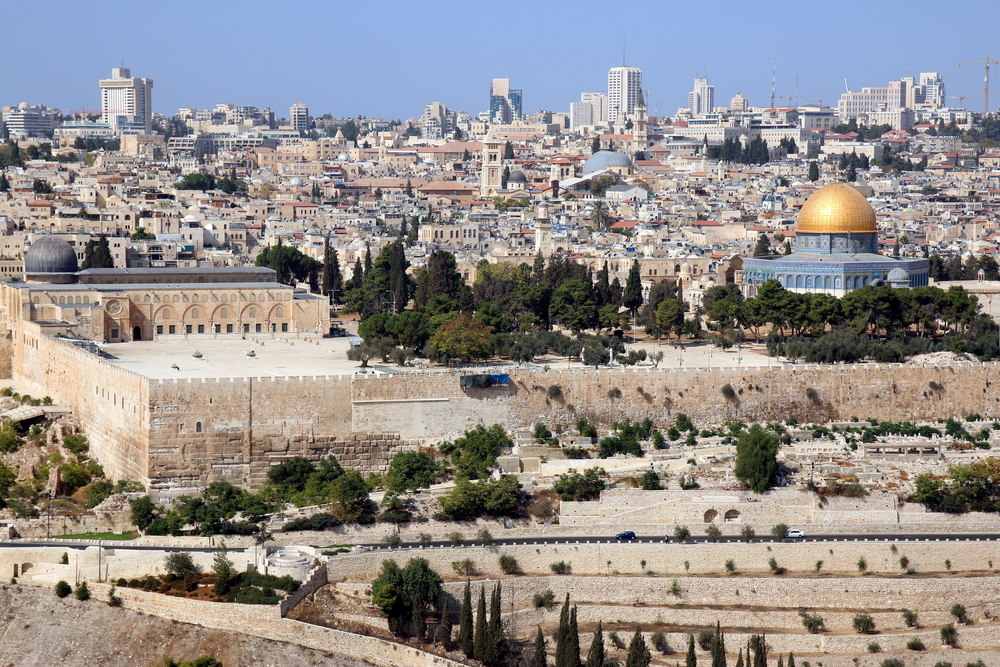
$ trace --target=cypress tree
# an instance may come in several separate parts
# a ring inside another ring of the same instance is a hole
[[[359,256],[354,265],[353,273],[348,285],[349,289],[356,289],[361,287],[363,282],[364,272],[361,259]]]
[[[784,657],[779,654],[778,663],[778,667],[783,667],[784,663],[783,658]]]
[[[426,608],[424,592],[424,585],[418,585],[413,598],[413,607],[411,620],[414,634],[418,639],[422,641],[426,634]]]
[[[586,667],[603,667],[605,659],[605,650],[603,637],[602,624],[599,619],[599,624],[593,638],[586,663]]]
[[[650,663],[651,655],[649,651],[638,627],[637,627],[634,635],[630,643],[625,663],[625,667],[647,667]]]
[[[697,667],[697,658],[695,648],[695,642],[693,634],[689,634],[689,639],[686,657],[686,667]]]
[[[472,612],[470,583],[467,581],[464,591],[462,605],[460,611],[460,622],[458,640],[458,647],[469,658],[474,658],[473,617]]]
[[[449,600],[446,596],[444,599],[438,633],[438,640],[445,650],[450,650],[452,629],[452,623],[449,605]],[[737,666],[742,667],[742,665]]]
[[[743,654],[742,648],[741,647],[738,654],[738,658],[736,663],[736,667],[745,667],[744,663]]]
[[[502,662],[504,655],[504,641],[501,614],[501,586],[499,581],[495,586],[491,595],[490,612],[486,633],[485,653],[481,659],[485,664],[491,667],[498,665]]]
[[[364,259],[364,275],[367,275],[372,269],[373,265],[373,261],[371,255],[370,244],[366,244],[366,251]]]
[[[795,667],[795,661],[794,656],[792,652],[789,652],[788,658],[787,667]]]
[[[540,627],[538,625],[534,648],[534,653],[531,667],[548,667],[547,658],[545,647],[545,640]]]
[[[580,648],[577,618],[577,609],[575,605],[571,612],[566,640],[565,667],[581,667],[580,662]]]
[[[719,623],[717,620],[717,626],[715,635],[712,642],[712,667],[726,667],[724,636]]]
[[[819,180],[819,171],[818,164],[815,160],[809,163],[808,175],[808,179],[814,182]]]
[[[553,638],[555,642],[556,646],[555,667],[566,667],[565,663],[566,643],[565,639],[569,631],[569,616],[570,612],[569,595],[567,592],[566,597],[561,609],[559,624]]]
[[[630,309],[634,315],[637,308],[642,304],[643,300],[640,270],[639,264],[637,260],[633,260],[627,279],[622,298],[622,305]]]
[[[474,658],[482,661],[486,655],[486,648],[488,641],[485,595],[484,590],[481,586],[480,594],[477,607],[474,636]]]
[[[0,173],[0,192],[5,192],[11,189],[9,181],[5,173]]]

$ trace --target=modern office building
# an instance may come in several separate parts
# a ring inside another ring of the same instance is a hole
[[[709,84],[707,78],[696,78],[694,81],[694,89],[689,93],[688,100],[688,107],[692,115],[699,115],[711,113],[714,109],[714,86]]]
[[[571,129],[583,126],[595,125],[607,122],[608,98],[603,92],[586,92],[581,94],[581,101],[571,103],[570,116],[570,125]]]
[[[153,86],[153,79],[131,77],[130,68],[121,67],[112,69],[112,78],[100,80],[102,112],[101,122],[106,123],[118,133],[125,131],[152,134],[152,109],[151,94]]]
[[[2,120],[8,135],[12,138],[44,137],[58,126],[60,113],[58,109],[49,108],[43,105],[31,106],[24,102],[17,106],[2,107]]]
[[[489,115],[489,122],[497,124],[507,124],[522,119],[523,114],[522,101],[522,89],[510,89],[510,81],[506,78],[494,78],[490,88]]]
[[[610,69],[608,76],[607,121],[616,122],[635,111],[635,107],[641,98],[642,82],[641,68],[621,66]]]
[[[309,128],[309,108],[301,102],[297,102],[290,107],[289,119],[292,129],[302,132],[308,132]]]
[[[451,138],[456,128],[457,114],[445,105],[438,102],[433,102],[426,106],[420,120],[423,139],[436,139]]]

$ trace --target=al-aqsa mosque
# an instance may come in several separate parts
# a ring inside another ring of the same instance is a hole
[[[822,293],[840,297],[853,290],[869,285],[887,284],[896,287],[915,287],[928,285],[929,263],[927,259],[892,257],[879,254],[875,211],[865,197],[849,184],[837,182],[823,187],[810,196],[799,213],[792,254],[745,258],[742,288],[746,297],[755,296],[761,284],[769,280],[776,280],[788,290],[801,293]]]

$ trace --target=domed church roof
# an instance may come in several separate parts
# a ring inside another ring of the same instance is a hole
[[[587,159],[583,168],[583,174],[585,175],[615,167],[632,167],[633,163],[630,157],[623,153],[615,151],[604,150],[600,150]]]
[[[508,179],[508,182],[526,183],[527,181],[526,175],[520,170],[516,170],[511,172]]]
[[[63,239],[57,236],[45,236],[31,245],[25,256],[25,274],[52,273],[74,273],[79,270],[76,253],[71,245]]]
[[[833,183],[820,189],[810,196],[800,211],[797,222],[797,231],[819,233],[876,232],[876,217],[873,208],[864,196],[848,183]]]

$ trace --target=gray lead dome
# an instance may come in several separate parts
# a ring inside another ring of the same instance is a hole
[[[25,255],[25,274],[54,273],[74,273],[78,271],[78,265],[76,253],[70,244],[62,238],[55,236],[46,236],[32,244]]]
[[[615,167],[629,167],[633,166],[633,162],[629,156],[621,152],[606,150],[600,150],[587,159],[583,169],[583,174],[585,175]]]

